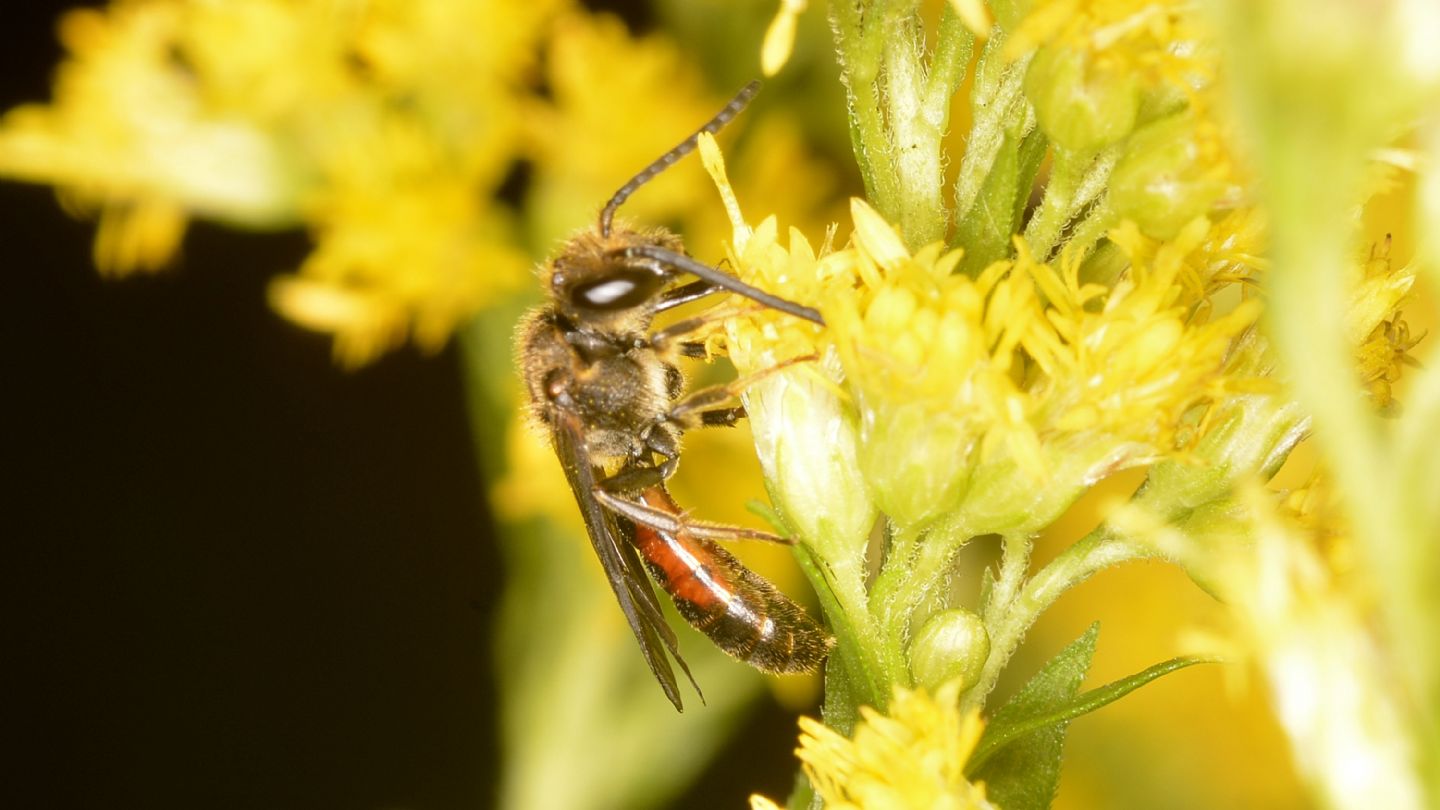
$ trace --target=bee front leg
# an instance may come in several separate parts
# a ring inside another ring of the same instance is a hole
[[[787,360],[727,383],[700,388],[679,399],[665,415],[664,419],[682,429],[705,426],[732,426],[746,414],[743,406],[715,407],[739,397],[746,388],[772,374],[791,366],[817,359],[815,355],[807,355]]]
[[[707,281],[701,280],[670,289],[662,293],[654,311],[659,313],[713,294],[721,290],[719,286]]]
[[[678,349],[682,355],[705,357],[704,341],[682,340],[694,335],[712,324],[719,323],[739,314],[740,310],[729,307],[721,306],[696,316],[678,321],[650,335],[647,343],[661,356],[670,354]],[[697,347],[701,350],[698,355],[692,353]]]

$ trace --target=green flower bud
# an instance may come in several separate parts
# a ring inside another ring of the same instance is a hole
[[[1025,90],[1034,107],[1041,129],[1057,144],[1072,151],[1092,152],[1121,140],[1134,128],[1141,97],[1139,81],[1132,72],[1106,68],[1084,51],[1052,45],[1039,49],[1031,63],[1025,79]]]
[[[961,693],[977,682],[990,651],[989,637],[983,622],[975,613],[961,609],[952,609],[937,614],[926,621],[910,645],[910,662],[911,674],[918,685],[934,690],[951,681],[958,681]]]
[[[971,460],[970,448],[975,442],[973,432],[924,403],[885,402],[876,410],[866,410],[859,458],[860,466],[877,506],[900,527],[917,527],[954,508],[959,502]]]
[[[814,373],[802,368],[779,373],[753,385],[744,396],[759,459],[774,503],[786,521],[831,566],[864,568],[866,545],[877,514],[855,464],[858,440],[853,416],[838,399],[833,388],[818,381]],[[820,365],[838,375],[833,359]]]
[[[1110,203],[1121,216],[1135,221],[1144,233],[1157,239],[1171,239],[1192,220],[1208,211],[1227,189],[1228,161],[1216,135],[1202,131],[1192,116],[1182,114],[1147,125],[1135,132],[1111,174],[1110,183]]]
[[[1153,450],[1144,442],[1124,440],[1107,434],[1079,432],[1063,447],[1042,449],[1039,463],[1021,464],[1014,457],[1001,456],[976,465],[961,503],[952,516],[972,535],[995,533],[1032,533],[1040,531],[1055,521],[1089,488],[1112,473],[1131,467],[1151,457]]]

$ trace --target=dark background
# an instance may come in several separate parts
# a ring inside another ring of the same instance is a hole
[[[0,349],[4,358],[6,504],[0,559],[5,756],[0,761],[0,807],[154,809],[401,808],[455,810],[492,806],[499,758],[489,628],[502,577],[474,452],[466,421],[458,355],[452,346],[434,358],[403,350],[357,373],[341,373],[331,362],[328,340],[288,325],[270,312],[263,297],[267,278],[296,266],[309,248],[303,234],[249,235],[196,224],[187,236],[178,266],[161,275],[102,281],[90,260],[93,225],[65,218],[49,189],[0,181]],[[713,770],[676,806],[739,808],[753,789],[784,796],[792,774],[793,719],[772,706],[759,713]],[[0,10],[0,109],[49,98],[51,72],[61,57],[53,22],[67,3],[19,2]]]

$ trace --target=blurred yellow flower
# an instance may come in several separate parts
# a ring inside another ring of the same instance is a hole
[[[24,105],[7,113],[0,129],[0,173],[28,181],[51,183],[61,188],[74,207],[124,211],[160,206],[245,224],[270,224],[291,221],[296,213],[297,178],[287,170],[283,148],[233,95],[207,93],[206,60],[195,55],[194,49],[216,44],[187,38],[187,25],[197,17],[222,13],[211,4],[131,0],[115,4],[108,12],[86,9],[69,12],[62,20],[59,34],[70,58],[57,69],[54,105]],[[284,43],[291,55],[312,56],[302,64],[285,63],[285,70],[306,70],[318,49],[298,47],[312,37],[296,35],[298,22],[282,15],[290,30],[269,31],[263,39],[240,36],[225,46],[243,60],[250,50]],[[133,265],[152,267],[169,256],[154,250]],[[105,263],[101,266],[122,272],[132,267]]]
[[[1043,0],[1036,2],[1006,43],[1006,53],[1013,58],[1045,44],[1086,52],[1096,68],[1107,74],[1128,74],[1153,83],[1166,82],[1175,90],[1185,91],[1201,85],[1213,78],[1215,56],[1205,45],[1209,38],[1201,21],[1200,9],[1190,0]]]
[[[0,173],[61,187],[73,209],[101,211],[96,260],[106,272],[157,268],[174,252],[188,216],[248,227],[308,227],[318,244],[295,277],[278,279],[270,297],[279,310],[297,323],[336,335],[336,355],[349,366],[366,361],[410,336],[424,348],[436,349],[462,319],[526,282],[527,259],[517,246],[514,223],[491,200],[518,154],[523,137],[518,111],[547,21],[569,0],[540,0],[523,4],[503,0],[346,2],[265,0],[230,5],[188,0],[118,0],[107,10],[80,10],[66,16],[61,30],[70,58],[59,70],[54,104],[24,106],[8,114],[0,128]]]
[[[761,64],[762,72],[766,77],[776,75],[788,60],[793,49],[798,16],[807,9],[807,0],[780,0],[779,9],[766,31],[761,50]]]
[[[1247,493],[1258,541],[1254,554],[1235,567],[1238,572],[1235,609],[1257,661],[1269,681],[1277,716],[1289,735],[1297,766],[1330,807],[1420,808],[1426,804],[1413,764],[1416,756],[1404,729],[1411,708],[1399,696],[1382,640],[1376,635],[1370,586],[1353,571],[1337,571],[1331,564],[1348,544],[1344,516],[1332,508],[1323,516],[1316,511],[1334,505],[1310,492],[1294,494],[1277,510],[1272,497],[1253,487]]]
[[[544,247],[555,243],[579,227],[590,227],[603,203],[631,176],[678,143],[719,109],[724,101],[706,90],[700,72],[672,40],[657,35],[633,37],[617,17],[574,13],[558,18],[551,36],[545,77],[552,100],[527,106],[524,117],[525,155],[536,165],[528,208],[533,240]],[[683,222],[711,200],[697,166],[687,160],[660,174],[624,205],[624,218],[647,223]]]

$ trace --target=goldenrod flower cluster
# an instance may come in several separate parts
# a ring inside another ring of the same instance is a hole
[[[1440,468],[1428,453],[1440,400],[1432,372],[1405,398],[1399,385],[1422,335],[1405,320],[1421,270],[1360,236],[1357,218],[1377,156],[1414,169],[1440,157],[1440,138],[1413,125],[1440,96],[1440,62],[1426,51],[1440,15],[1418,1],[956,0],[942,4],[850,0],[829,4],[850,140],[863,192],[827,231],[815,212],[835,204],[836,177],[812,160],[799,120],[816,114],[793,92],[758,122],[729,165],[711,135],[698,143],[719,204],[694,165],[664,172],[624,209],[629,219],[680,226],[693,254],[823,315],[824,326],[736,299],[706,346],[755,381],[742,395],[779,529],[792,536],[835,639],[823,723],[804,720],[799,755],[810,786],[829,807],[990,808],[985,786],[966,779],[966,763],[985,739],[990,693],[1032,624],[1066,590],[1113,564],[1165,559],[1232,606],[1240,640],[1264,674],[1306,780],[1334,806],[1422,807],[1440,791],[1422,777],[1440,720],[1433,539]],[[315,250],[270,289],[272,305],[291,321],[334,335],[338,359],[356,366],[407,340],[434,349],[481,310],[528,291],[531,257],[588,222],[615,188],[717,109],[695,59],[662,36],[633,37],[617,19],[585,13],[574,0],[250,0],[120,0],[66,15],[55,102],[12,110],[0,124],[0,174],[57,186],[70,209],[99,216],[95,261],[106,274],[158,269],[173,258],[193,218],[255,229],[306,228]],[[1090,657],[1082,651],[1021,691],[1038,725],[999,745],[1039,745],[1057,763],[1066,723],[1099,704],[1076,694]],[[1030,564],[1035,537],[1113,473],[1141,467],[1146,480],[1094,530],[1037,567]],[[495,492],[511,520],[556,509],[560,476],[529,444]],[[789,70],[807,0],[773,0],[769,28],[746,56],[769,76]],[[1312,432],[1322,448],[1320,498],[1268,493],[1263,487]],[[571,732],[533,691],[524,706],[550,725],[510,724],[531,736],[524,767],[545,773],[543,734]],[[989,761],[990,794],[1009,796],[1027,778],[1047,797],[1057,778]],[[958,550],[998,535],[999,559],[983,573],[957,569]],[[622,724],[638,741],[647,730],[598,706],[592,727]],[[1421,203],[1440,222],[1433,165]],[[979,579],[977,604],[962,604],[956,584]]]
[[[1013,4],[997,4],[997,25],[976,66],[973,127],[957,184],[955,228],[936,241],[936,219],[915,213],[941,199],[936,178],[902,150],[926,151],[927,94],[943,70],[952,16],[940,21],[939,42],[926,51],[920,23],[903,20],[881,34],[874,18],[837,11],[837,37],[850,84],[852,128],[872,199],[852,199],[850,235],[828,232],[821,247],[770,217],[750,225],[712,147],[706,161],[732,219],[730,262],[759,286],[820,306],[825,330],[764,312],[731,321],[727,337],[731,358],[747,374],[796,356],[816,359],[756,384],[746,396],[760,454],[780,515],[815,555],[813,576],[847,657],[837,669],[853,700],[883,708],[891,698],[885,686],[956,678],[966,706],[980,706],[1031,621],[1065,589],[1106,566],[1147,556],[1169,559],[1216,593],[1253,590],[1252,568],[1234,562],[1255,552],[1256,524],[1243,522],[1245,487],[1272,476],[1313,424],[1286,389],[1275,347],[1263,329],[1271,248],[1268,211],[1243,160],[1226,98],[1228,81],[1211,21],[1195,3],[1053,0],[1017,13]],[[1418,341],[1401,315],[1415,282],[1413,269],[1391,265],[1388,243],[1347,256],[1343,316],[1330,324],[1356,365],[1352,381],[1379,411],[1394,412],[1394,385]],[[1149,523],[1125,511],[1035,574],[1028,571],[1030,540],[1096,483],[1129,466],[1151,470],[1134,503]],[[956,549],[986,533],[1003,536],[999,572],[987,576],[978,613],[953,604],[945,594]],[[1036,167],[1036,142],[1051,156],[1048,183]],[[885,543],[877,560],[871,523],[879,516]],[[1236,608],[1257,615],[1267,609],[1243,598]],[[852,705],[829,707],[836,718],[854,717]],[[1037,205],[1022,185],[1037,173]],[[1350,603],[1351,623],[1367,609]]]
[[[960,685],[953,683],[940,687],[933,695],[923,690],[897,688],[886,713],[862,708],[860,721],[850,735],[843,735],[810,717],[801,718],[800,748],[797,752],[812,786],[827,808],[839,810],[922,810],[992,810],[995,806],[987,800],[984,785],[967,780],[964,769],[985,727],[976,711],[961,713],[957,704]],[[768,810],[776,806],[765,797],[755,796],[751,803],[753,810]]]

